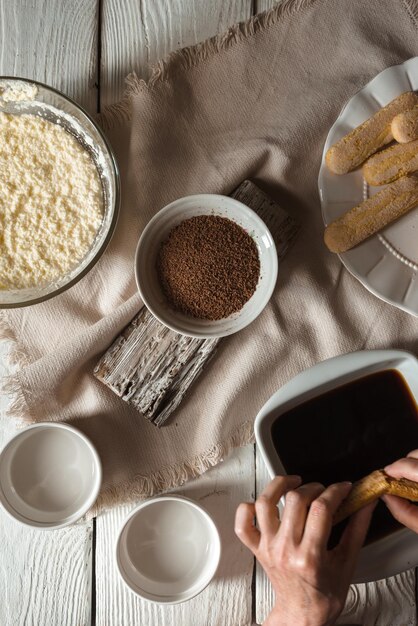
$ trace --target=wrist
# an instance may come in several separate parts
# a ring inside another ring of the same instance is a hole
[[[336,622],[336,619],[322,619],[318,617],[316,618],[311,615],[301,616],[303,615],[292,615],[289,611],[287,607],[280,607],[276,605],[263,623],[263,626],[295,626],[296,623],[299,626],[334,626]]]

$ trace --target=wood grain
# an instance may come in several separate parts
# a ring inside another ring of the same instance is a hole
[[[98,9],[98,0],[39,0],[32,2],[21,0],[0,0],[0,75],[9,75],[26,77],[46,83],[63,91],[91,112],[96,112],[98,96],[97,85]]]
[[[1,508],[0,511],[0,626],[25,626],[29,625],[62,626],[86,626],[90,623],[91,603],[91,523],[80,523],[66,529],[51,531],[33,530],[10,518]],[[0,450],[17,431],[17,422],[2,415],[8,401],[0,396]],[[8,372],[5,356],[6,350],[6,342],[0,342],[0,379]]]
[[[414,626],[416,622],[415,575],[414,569],[387,579],[365,584],[351,585],[344,610],[337,623],[350,625],[357,624],[364,626]],[[275,600],[271,584],[258,562],[256,568],[256,585],[255,592],[256,620],[257,624],[261,624],[270,612]],[[266,467],[257,448],[256,457],[256,493],[259,494],[270,479]]]
[[[91,524],[81,524],[59,531],[41,531],[28,528],[11,519],[0,509],[0,626],[27,626],[31,625],[60,626],[88,626],[91,616]],[[0,0],[0,74],[26,77],[46,83],[61,90],[93,113],[97,110],[97,83],[98,0],[75,0],[71,2],[52,0],[39,0],[32,2],[21,0]],[[0,417],[0,450],[17,430],[17,424],[13,419]],[[5,362],[5,342],[0,343],[0,377],[7,373]],[[4,411],[7,401],[1,397],[0,409]]]
[[[255,571],[255,619],[257,624],[262,624],[270,612],[275,602],[275,596],[271,584],[259,562],[256,560]],[[270,480],[268,472],[257,446],[256,445],[255,460],[256,486],[256,497],[259,495]]]
[[[120,99],[124,88],[124,78],[133,70],[141,77],[147,79],[150,74],[150,67],[156,60],[166,57],[171,51],[196,43],[225,30],[234,23],[247,19],[251,16],[252,0],[209,0],[123,0],[103,0],[100,95],[102,107]]]
[[[116,538],[122,524],[132,507],[120,507],[102,515],[97,520],[96,571],[96,590],[97,626],[119,626],[124,623],[133,626],[209,626],[250,626],[252,609],[251,586],[254,560],[250,552],[244,548],[235,536],[233,531],[235,511],[239,502],[254,499],[254,450],[252,445],[237,449],[226,461],[174,492],[189,497],[203,505],[215,521],[221,536],[222,546],[221,562],[215,578],[199,596],[183,604],[171,606],[155,605],[143,600],[126,588],[117,571],[114,556]]]
[[[255,13],[259,13],[269,9],[276,5],[277,4],[281,4],[279,3],[283,0],[255,0],[254,3],[254,9]]]

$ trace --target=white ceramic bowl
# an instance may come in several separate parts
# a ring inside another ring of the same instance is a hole
[[[25,524],[39,528],[54,529],[66,526],[80,519],[95,502],[100,488],[101,480],[101,464],[97,452],[89,440],[79,431],[65,424],[59,423],[38,423],[23,430],[10,440],[0,455],[0,501],[4,508],[12,517]]]
[[[175,604],[188,600],[200,593],[211,581],[217,570],[221,551],[220,539],[216,526],[206,511],[194,502],[184,497],[170,495],[154,498],[139,505],[125,521],[118,538],[116,548],[116,560],[121,577],[131,590],[147,600],[158,603]]]
[[[358,352],[339,356],[322,362],[299,374],[273,395],[260,411],[255,420],[255,431],[256,441],[271,477],[286,474],[280,458],[274,447],[271,435],[271,428],[274,421],[282,414],[305,401],[351,381],[376,372],[389,369],[397,370],[404,378],[416,403],[418,403],[418,360],[412,355],[406,352],[397,350],[375,350]],[[362,549],[353,582],[366,582],[391,576],[418,565],[418,535],[406,529],[401,529],[385,537],[367,545]]]
[[[225,196],[212,194],[200,194],[186,197],[176,200],[159,211],[150,221],[144,230],[137,246],[135,262],[135,272],[138,288],[145,305],[160,322],[175,331],[184,335],[201,338],[211,338],[227,336],[241,330],[253,321],[262,311],[271,297],[277,278],[278,264],[276,248],[272,236],[264,223],[253,210],[236,200]],[[240,311],[224,319],[215,321],[197,319],[174,310],[169,306],[161,288],[156,269],[156,260],[161,243],[166,239],[173,228],[186,219],[196,216],[212,214],[228,218],[238,224],[254,237],[260,257],[260,277],[255,293]]]

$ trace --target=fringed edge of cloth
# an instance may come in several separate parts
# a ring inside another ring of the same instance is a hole
[[[148,475],[137,475],[131,480],[111,487],[105,488],[101,491],[95,504],[86,515],[86,519],[91,519],[99,513],[116,505],[134,503],[171,489],[179,487],[188,481],[199,476],[214,466],[218,464],[235,448],[254,443],[254,436],[253,421],[246,421],[229,433],[228,437],[221,443],[217,443],[193,458],[177,464],[164,467]]]
[[[174,51],[151,67],[151,75],[148,81],[139,78],[134,72],[129,74],[125,80],[126,87],[121,101],[105,108],[98,118],[100,125],[107,130],[131,119],[132,109],[132,95],[150,90],[160,83],[170,80],[180,71],[187,71],[204,62],[220,52],[225,51],[244,40],[256,35],[274,25],[279,21],[287,19],[318,2],[320,0],[284,0],[272,8],[249,19],[231,26],[226,32],[217,35],[197,44]]]

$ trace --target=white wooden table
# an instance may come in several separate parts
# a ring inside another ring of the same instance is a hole
[[[224,550],[220,568],[216,578],[203,593],[192,601],[173,607],[161,607],[142,601],[124,587],[117,575],[113,556],[114,542],[118,528],[132,506],[123,507],[102,515],[90,523],[82,523],[60,531],[33,531],[11,520],[0,510],[0,626],[248,626],[261,623],[270,609],[273,599],[268,582],[250,554],[233,536],[233,517],[239,501],[252,500],[268,480],[265,469],[253,446],[248,446],[237,451],[223,463],[178,491],[204,503],[220,528]],[[149,74],[148,64],[177,48],[192,44],[224,30],[229,26],[271,6],[271,0],[0,0],[0,74],[28,77],[50,84],[72,97],[92,113],[119,99],[123,89],[124,76],[133,69],[145,79]],[[416,623],[415,574],[411,571],[388,580],[352,588],[340,623],[385,626],[411,626]],[[16,423],[10,419],[0,419],[0,449],[16,430]],[[0,377],[7,371],[4,357],[5,345],[0,343]],[[0,408],[4,410],[6,403],[3,399]]]

